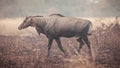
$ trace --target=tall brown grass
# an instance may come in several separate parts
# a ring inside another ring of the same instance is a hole
[[[46,57],[47,53],[47,46],[48,42],[47,38],[43,35],[39,37],[40,36],[28,36],[10,35],[0,35],[0,68],[81,68],[119,68],[120,66],[120,45],[120,26],[117,22],[116,24],[109,24],[111,25],[102,24],[101,23],[102,27],[97,27],[97,29],[93,31],[93,33],[89,38],[91,42],[93,55],[94,59],[94,62],[90,63],[88,59],[89,59],[88,49],[86,45],[81,49],[81,51],[80,55],[75,55],[75,53],[74,53],[77,49],[79,44],[78,43],[75,38],[68,38],[70,39],[65,38],[61,38],[62,40],[63,47],[67,52],[69,54],[69,58],[65,58],[63,53],[59,50],[56,43],[54,42],[51,49],[51,56],[48,58]]]

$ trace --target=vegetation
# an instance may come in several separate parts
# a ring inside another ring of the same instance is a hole
[[[81,51],[80,55],[76,55],[75,53],[77,49],[79,44],[77,43],[75,38],[69,38],[71,39],[63,38],[62,37],[62,41],[63,47],[67,52],[69,55],[68,57],[64,57],[63,53],[59,50],[56,43],[54,42],[51,49],[51,55],[48,59],[46,56],[47,56],[47,38],[44,36],[37,37],[35,36],[20,36],[0,35],[0,68],[81,68],[119,68],[120,66],[120,35],[120,26],[117,22],[116,24],[112,24],[108,26],[109,25],[102,24],[102,27],[98,27],[97,30],[94,30],[93,33],[89,38],[91,40],[92,50],[94,61],[92,64],[88,59],[89,59],[88,49],[86,45],[81,49]]]

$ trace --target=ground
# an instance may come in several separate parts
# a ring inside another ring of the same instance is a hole
[[[81,68],[119,68],[120,66],[120,52],[119,54],[120,48],[120,43],[119,34],[120,36],[119,28],[120,26],[118,25],[116,26],[115,24],[115,27],[110,30],[104,29],[106,30],[100,29],[96,31],[93,31],[93,33],[90,37],[89,35],[89,39],[91,42],[92,52],[94,61],[93,62],[89,61],[89,56],[88,49],[86,45],[83,46],[79,55],[74,54],[77,50],[79,45],[75,38],[61,38],[63,46],[63,48],[67,51],[68,55],[68,57],[65,57],[63,53],[59,50],[55,41],[54,42],[52,45],[51,52],[49,53],[51,53],[50,57],[47,57],[47,46],[48,42],[47,38],[43,35],[39,37],[40,36],[13,36],[7,35],[9,36],[1,35],[0,36],[0,67],[3,68]]]

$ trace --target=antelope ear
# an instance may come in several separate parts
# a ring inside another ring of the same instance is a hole
[[[33,21],[32,17],[30,20],[31,24]]]
[[[25,19],[28,19],[28,16],[26,16]]]
[[[25,17],[28,18],[28,16]]]

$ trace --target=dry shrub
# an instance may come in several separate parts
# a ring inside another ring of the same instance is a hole
[[[79,67],[84,68],[120,68],[120,47],[120,25],[116,23],[117,24],[112,24],[108,26],[109,25],[102,24],[102,27],[98,27],[97,30],[94,31],[92,36],[89,37],[92,43],[92,50],[95,54],[95,65],[88,61],[88,50],[87,46],[83,46],[82,50],[81,48],[81,52],[79,56],[74,55],[74,51],[76,51],[78,47],[78,44],[74,38],[70,38],[68,39],[62,38],[61,41],[62,39],[63,48],[69,53],[70,57],[71,58],[65,58],[63,54],[58,48],[56,43],[54,42],[52,46],[51,52],[51,56],[48,58],[46,57],[47,53],[47,47],[48,41],[45,36],[40,36],[40,38],[32,36],[10,36],[0,35],[0,68],[81,68]]]
[[[104,25],[106,24],[101,24],[105,26],[102,28],[103,27],[99,27],[95,32],[95,34],[97,38],[97,49],[98,47],[97,51],[96,60],[96,64],[98,65],[103,64],[101,65],[107,68],[119,68],[120,66],[119,67],[120,61],[120,57],[119,59],[120,55],[120,51],[119,53],[120,49],[120,35],[119,37],[120,33],[120,26],[117,22],[116,24],[112,24],[109,26]]]
[[[45,43],[45,41],[47,42],[46,38],[44,37],[42,37],[39,39],[35,37],[27,36],[8,36],[0,35],[0,68],[67,68],[67,63],[63,61],[63,58],[58,56],[53,56],[48,58],[46,57],[47,53],[47,43]],[[42,43],[39,43],[40,42]]]

